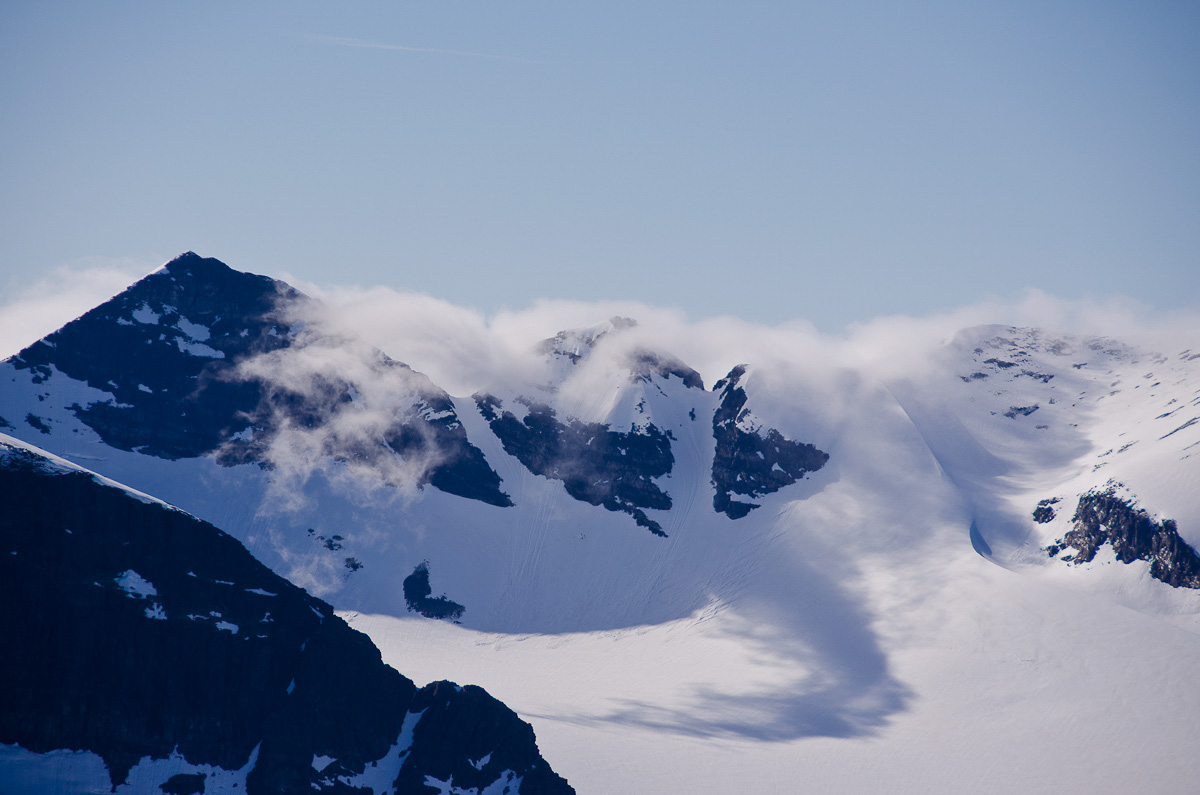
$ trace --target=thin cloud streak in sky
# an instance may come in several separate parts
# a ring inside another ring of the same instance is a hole
[[[408,52],[460,56],[533,64],[538,64],[543,62],[517,57],[448,49],[417,47],[376,42],[352,37],[344,37],[310,34],[304,34],[303,38],[313,42],[334,46],[338,46]]]

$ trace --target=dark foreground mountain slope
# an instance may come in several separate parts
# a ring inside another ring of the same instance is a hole
[[[528,793],[573,791],[540,757],[531,727],[480,688],[439,682],[420,688],[385,664],[367,637],[349,628],[329,607],[260,565],[233,537],[182,512],[41,455],[33,449],[0,438],[0,577],[6,596],[0,616],[0,743],[39,753],[60,749],[91,751],[105,760],[114,790],[139,765],[180,755],[187,764],[155,784],[164,791],[205,792],[205,770],[245,770],[245,792],[440,792],[441,785]]]

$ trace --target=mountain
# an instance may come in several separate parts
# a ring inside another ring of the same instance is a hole
[[[0,415],[8,433],[220,526],[277,574],[330,604],[349,625],[369,635],[386,661],[421,683],[448,677],[480,683],[533,724],[548,759],[582,791],[788,791],[799,781],[821,791],[1071,791],[1098,782],[1111,791],[1184,789],[1197,773],[1188,746],[1200,705],[1192,673],[1200,660],[1200,590],[1193,587],[1200,532],[1200,340],[1193,328],[1122,340],[1005,326],[968,327],[938,345],[901,351],[882,364],[850,355],[841,343],[806,342],[692,368],[649,326],[621,317],[558,332],[522,353],[521,365],[469,395],[452,395],[409,367],[403,338],[380,351],[334,326],[319,303],[284,286],[187,254],[0,366]]]
[[[132,790],[197,793],[244,789],[247,793],[441,791],[450,786],[512,792],[573,792],[540,757],[530,727],[480,688],[439,681],[420,688],[385,664],[370,641],[333,614],[331,606],[310,596],[255,561],[235,539],[181,511],[5,437],[0,437],[1,571],[9,594],[0,623],[4,687],[0,700],[0,771],[6,792],[23,780],[23,791],[49,790],[57,778],[64,791]]]
[[[496,389],[459,400],[385,354],[328,326],[317,303],[280,283],[188,253],[0,365],[0,418],[13,434],[170,502],[229,531],[274,570],[340,608],[397,615],[441,613],[468,626],[507,631],[555,631],[632,625],[687,615],[705,602],[710,585],[704,553],[681,569],[668,561],[671,534],[720,517],[699,503],[710,482],[744,496],[770,494],[820,468],[828,457],[814,446],[753,423],[744,387],[709,393],[697,372],[667,352],[648,349],[631,336],[638,324],[627,318],[560,334],[538,346],[542,374],[516,391]],[[593,594],[611,590],[610,561],[596,558],[583,536],[631,566],[648,557],[662,560],[656,574],[601,602]],[[548,504],[573,533],[548,539]],[[758,472],[747,465],[764,450],[772,457]],[[479,566],[480,558],[505,562],[506,568]],[[714,493],[710,506],[726,504]]]

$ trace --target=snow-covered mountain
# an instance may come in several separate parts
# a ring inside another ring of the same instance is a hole
[[[526,370],[467,395],[451,395],[408,366],[402,344],[384,353],[328,324],[319,304],[288,287],[188,253],[0,366],[0,423],[6,433],[170,503],[228,531],[277,573],[326,601],[379,645],[386,661],[412,676],[478,681],[533,723],[548,760],[582,791],[788,791],[801,778],[820,790],[987,791],[1172,788],[1200,773],[1187,750],[1200,703],[1190,672],[1200,660],[1200,566],[1200,358],[1186,337],[1118,341],[999,326],[964,329],[908,372],[792,352],[713,373],[696,372],[629,317],[560,332],[531,349]],[[1137,736],[1143,763],[1122,767],[1111,750],[1126,736]]]

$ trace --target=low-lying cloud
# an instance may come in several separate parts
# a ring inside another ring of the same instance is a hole
[[[852,325],[839,335],[822,334],[802,318],[774,326],[729,316],[692,319],[679,309],[658,307],[632,301],[584,302],[541,298],[522,310],[504,310],[491,316],[422,294],[375,287],[369,289],[301,287],[328,307],[327,322],[347,333],[360,337],[421,372],[454,395],[462,396],[535,380],[545,364],[536,352],[538,343],[565,329],[589,327],[615,316],[636,318],[638,325],[619,334],[622,349],[638,347],[670,352],[701,373],[708,387],[739,363],[778,365],[798,370],[851,368],[887,378],[913,374],[929,365],[932,354],[964,328],[990,324],[1040,327],[1052,333],[1114,337],[1136,341],[1176,337],[1182,340],[1200,338],[1200,311],[1158,313],[1130,299],[1068,301],[1031,289],[1012,301],[992,299],[940,313],[923,316],[888,316]]]

